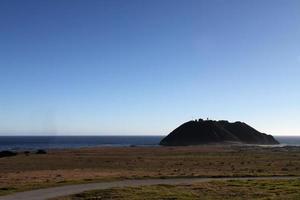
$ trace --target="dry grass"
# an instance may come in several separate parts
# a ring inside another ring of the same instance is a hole
[[[24,155],[20,155],[13,157],[0,158],[0,194],[5,194],[11,192],[56,185],[75,183],[99,181],[130,178],[148,178],[153,177],[157,178],[170,177],[223,176],[260,176],[283,175],[300,175],[300,150],[296,148],[270,148],[248,147],[210,146],[204,146],[200,147],[107,147],[66,150],[54,150],[44,155],[31,154],[28,156]]]

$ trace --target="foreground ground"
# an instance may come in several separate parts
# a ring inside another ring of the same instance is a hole
[[[284,200],[300,199],[300,179],[295,180],[242,180],[216,181],[203,183],[195,183],[191,185],[181,185],[177,186],[167,185],[145,186],[137,187],[117,188],[104,190],[92,191],[66,197],[58,198],[55,200],[85,200],[90,199],[97,200],[141,200],[139,199],[148,200],[193,200],[197,199],[210,200],[222,200],[226,199],[230,200],[239,199],[251,199],[255,200],[257,199],[264,200],[271,199],[276,200],[286,199]]]
[[[10,195],[0,196],[0,200],[47,200],[55,198],[62,199],[116,199],[120,198],[133,199],[137,198],[138,199],[168,199],[185,198],[177,191],[181,191],[181,186],[185,185],[186,189],[186,193],[190,194],[189,198],[197,198],[196,194],[193,194],[193,185],[215,181],[241,181],[250,180],[257,181],[264,180],[266,184],[271,183],[270,187],[276,181],[280,181],[281,193],[287,193],[290,187],[281,187],[287,183],[282,181],[285,180],[291,181],[300,180],[299,177],[293,177],[289,176],[281,177],[276,176],[274,177],[237,177],[223,178],[219,177],[209,178],[179,178],[157,179],[147,179],[127,180],[93,183],[88,183],[53,187],[22,192],[15,193]],[[163,185],[177,185],[177,187],[172,190],[166,192],[159,187],[157,187]],[[236,196],[235,191],[224,190],[227,192],[226,196]],[[151,190],[144,190],[145,186],[156,186]],[[246,192],[247,187],[251,187],[255,186],[256,184],[246,185],[245,190]],[[248,196],[252,196],[253,191],[249,188],[248,191],[252,193]],[[126,191],[126,187],[134,187]],[[293,184],[293,186],[298,187],[298,184]],[[121,191],[125,190],[120,188],[125,188],[126,193]],[[226,188],[226,185],[222,185],[222,188]],[[216,195],[221,195],[220,193],[216,193]],[[104,193],[111,190],[112,192]],[[87,192],[92,190],[93,192]],[[69,197],[68,195],[74,195]]]
[[[300,149],[291,147],[281,148],[239,147],[217,146],[203,146],[201,147],[123,147],[117,148],[113,147],[94,148],[71,150],[55,150],[51,151],[46,154],[30,154],[28,155],[22,154],[12,157],[0,158],[0,193],[1,195],[13,192],[45,187],[77,183],[115,180],[122,179],[181,177],[202,177],[263,176],[300,175]]]

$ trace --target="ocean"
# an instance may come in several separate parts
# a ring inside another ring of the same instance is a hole
[[[0,136],[0,150],[23,150],[46,149],[50,149],[73,148],[90,147],[109,146],[129,146],[133,145],[140,146],[153,146],[158,145],[159,141],[164,137],[162,136]]]
[[[138,146],[158,146],[159,142],[164,136],[0,136],[0,150],[25,150],[48,149],[52,149],[75,148],[88,147],[111,146],[129,146],[133,145]],[[282,146],[288,145],[289,146],[300,146],[300,136],[277,136],[276,139],[280,142]]]

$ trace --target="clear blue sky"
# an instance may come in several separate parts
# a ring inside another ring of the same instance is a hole
[[[0,132],[8,134],[31,132],[37,132],[103,134],[166,134],[181,123],[194,118],[207,118],[245,121],[259,130],[273,134],[300,135],[300,0],[151,0],[147,1],[135,0],[17,0],[0,0]]]

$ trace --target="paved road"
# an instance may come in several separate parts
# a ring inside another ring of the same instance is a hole
[[[52,198],[74,194],[79,193],[90,190],[101,189],[107,189],[116,187],[137,186],[164,184],[174,185],[181,184],[190,184],[198,182],[204,182],[220,180],[248,180],[271,179],[296,179],[300,177],[289,177],[283,176],[279,177],[275,176],[273,177],[246,177],[224,178],[187,178],[165,179],[155,179],[133,180],[127,180],[110,182],[92,183],[74,185],[70,185],[41,189],[23,192],[16,193],[9,195],[0,197],[0,200],[46,200]]]

